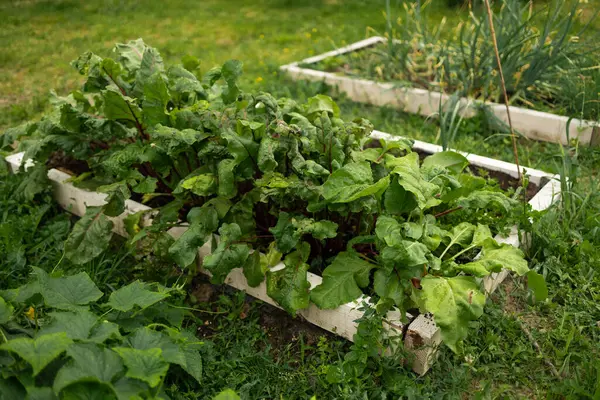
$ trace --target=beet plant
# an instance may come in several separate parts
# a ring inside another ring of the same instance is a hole
[[[37,122],[12,129],[3,136],[5,145],[19,138],[26,157],[35,161],[28,171],[32,184],[51,166],[73,171],[75,184],[107,193],[106,205],[87,208],[86,215],[76,223],[65,245],[65,256],[75,263],[85,263],[102,253],[110,243],[115,218],[123,213],[130,198],[150,205],[154,210],[130,215],[125,219],[130,245],[170,261],[193,277],[199,247],[212,239],[212,251],[200,264],[211,274],[213,283],[221,283],[233,268],[242,268],[250,287],[266,281],[268,294],[292,315],[312,302],[321,308],[334,308],[367,294],[379,299],[378,309],[417,309],[433,313],[446,344],[455,350],[466,335],[468,322],[481,316],[485,300],[481,278],[505,268],[523,275],[529,270],[520,249],[494,241],[493,235],[509,228],[522,208],[493,182],[469,172],[467,159],[451,151],[420,158],[406,138],[387,142],[369,138],[373,126],[366,120],[341,121],[337,105],[328,96],[318,95],[301,104],[289,99],[277,99],[267,93],[244,93],[236,83],[243,70],[240,61],[230,61],[199,76],[180,65],[166,67],[157,51],[138,40],[115,46],[112,59],[87,52],[72,63],[85,78],[83,86],[66,97],[53,97],[54,110]],[[312,289],[307,279],[308,270],[323,275],[322,284]],[[176,240],[168,232],[175,227],[187,228]]]

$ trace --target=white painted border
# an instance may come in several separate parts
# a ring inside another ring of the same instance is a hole
[[[403,346],[415,356],[412,365],[413,370],[419,374],[425,374],[435,359],[441,340],[440,332],[430,316],[421,314],[409,323]],[[313,303],[306,309],[300,310],[299,314],[309,322],[352,341],[357,329],[356,320],[362,316],[362,312],[358,310],[360,303],[369,298],[365,296],[332,310],[320,310]],[[57,201],[62,207],[76,215],[81,216],[85,214],[86,206],[96,206],[105,204],[106,194],[88,191],[75,187],[68,181],[69,175],[56,169],[51,169],[48,174],[54,188],[54,194]],[[542,187],[530,202],[535,210],[543,210],[550,206],[560,191],[560,186],[557,176],[535,169],[526,169],[532,183]],[[280,308],[267,294],[265,280],[256,288],[249,287],[241,269],[235,269],[225,278],[225,283],[237,289],[245,291],[252,296]],[[514,177],[518,175],[516,165],[480,156],[463,153],[472,165],[508,174]],[[127,236],[123,223],[123,218],[130,214],[140,211],[148,211],[152,208],[128,199],[124,213],[112,219],[115,224],[114,231],[120,235]],[[389,335],[400,334],[404,327],[399,312],[391,311],[387,317]],[[509,272],[503,271],[484,279],[484,288],[491,293],[504,280]],[[415,141],[412,149],[433,154],[442,151],[442,147],[424,142]],[[17,172],[22,164],[24,152],[5,157],[13,172]],[[515,227],[508,237],[496,237],[497,241],[519,246],[519,237]],[[401,136],[393,136],[384,132],[374,131],[371,137],[388,141],[401,140]],[[322,278],[309,272],[306,276],[312,288],[322,283]],[[211,249],[209,241],[199,249],[199,260],[209,254]],[[172,228],[168,233],[176,238],[182,235],[186,227]],[[279,263],[273,270],[284,268],[283,263]]]
[[[387,42],[387,38],[375,36],[323,54],[305,59],[301,61],[281,66],[280,69],[296,80],[322,81],[344,93],[351,99],[358,102],[367,103],[379,106],[390,106],[401,109],[410,113],[428,116],[438,112],[440,100],[444,103],[448,100],[449,96],[438,92],[415,88],[400,88],[391,83],[383,83],[365,79],[354,78],[316,70],[300,67],[300,64],[314,64],[327,58],[337,56],[369,47],[382,42]],[[557,143],[568,144],[566,129],[570,117],[567,117],[513,106],[509,106],[513,127],[524,136],[532,139]],[[600,143],[600,122],[588,121],[573,118],[569,126],[569,135],[571,139],[577,138],[583,145],[595,145]],[[507,122],[506,108],[503,104],[491,103],[486,103],[495,116],[501,120]],[[466,116],[473,115],[475,101],[463,97],[460,102],[467,107]]]

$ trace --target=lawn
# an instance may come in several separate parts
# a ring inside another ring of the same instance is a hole
[[[520,139],[519,150],[522,164],[568,175],[575,184],[562,205],[545,214],[532,214],[532,247],[527,256],[531,268],[546,276],[551,296],[546,302],[534,303],[524,279],[509,279],[488,303],[483,318],[470,324],[470,334],[460,355],[444,348],[430,373],[421,378],[394,363],[375,357],[360,378],[342,382],[328,376],[329,367],[341,361],[351,346],[348,342],[298,323],[282,313],[222,287],[211,287],[209,298],[194,299],[195,307],[204,309],[184,322],[209,344],[202,350],[205,383],[200,385],[171,376],[163,389],[173,398],[210,398],[226,387],[236,389],[243,399],[271,398],[308,399],[315,394],[317,399],[414,398],[600,398],[600,197],[596,175],[600,167],[600,151]],[[203,72],[234,57],[244,63],[243,87],[268,91],[302,100],[317,93],[332,93],[321,85],[292,82],[279,74],[277,67],[384,31],[383,1],[331,0],[183,1],[179,0],[135,2],[112,0],[91,2],[31,0],[0,3],[3,24],[0,36],[0,131],[38,116],[48,108],[48,93],[51,88],[64,95],[82,82],[69,62],[87,50],[106,56],[115,44],[140,37],[160,51],[167,65],[188,54],[199,58]],[[79,268],[63,259],[63,243],[74,220],[53,205],[47,190],[26,203],[12,195],[21,182],[0,170],[0,289],[24,283],[28,265],[35,265],[50,272],[59,267],[69,273],[83,269],[103,292],[137,279],[164,281],[164,267],[136,256],[117,242],[98,259]],[[339,98],[343,118],[367,117],[378,130],[434,141],[437,133],[436,122],[393,110],[362,105]],[[462,149],[513,161],[509,136],[497,133],[481,119],[468,120],[455,145]],[[431,18],[456,18],[461,9],[442,6],[437,1]],[[276,341],[273,336],[293,327],[295,334]],[[590,0],[585,14],[597,4]],[[187,297],[179,305],[190,306]],[[207,284],[199,280],[194,287]]]

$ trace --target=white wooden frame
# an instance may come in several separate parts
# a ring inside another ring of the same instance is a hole
[[[400,88],[391,83],[385,83],[350,77],[303,67],[301,65],[317,63],[327,58],[337,56],[366,48],[388,40],[383,37],[375,36],[332,51],[279,67],[295,80],[322,81],[342,92],[354,101],[381,106],[391,106],[410,113],[428,116],[438,112],[440,101],[444,103],[451,97],[439,92],[416,88]],[[513,127],[524,136],[532,139],[569,145],[566,131],[569,117],[513,106],[509,106]],[[573,118],[569,125],[569,139],[577,139],[584,145],[600,145],[600,121],[587,121]],[[486,103],[495,116],[501,120],[507,123],[507,114],[505,105],[494,103]],[[466,106],[464,116],[474,116],[474,101],[463,97],[460,102]]]
[[[401,321],[400,312],[392,311],[386,316],[388,335],[401,335],[405,327],[404,347],[415,356],[412,365],[413,370],[419,374],[424,374],[431,366],[441,342],[440,332],[430,316],[421,314],[414,318],[410,314],[408,328]],[[352,341],[357,329],[356,320],[362,316],[362,312],[358,310],[359,305],[368,297],[363,297],[332,310],[320,310],[313,303],[306,309],[298,311],[300,315],[309,322],[322,328]],[[84,215],[87,206],[99,206],[105,203],[106,194],[88,191],[76,187],[68,181],[72,176],[57,169],[51,169],[48,174],[54,189],[54,197],[64,209],[78,216]],[[532,183],[541,188],[530,201],[534,210],[542,210],[548,208],[554,201],[560,190],[559,176],[534,169],[525,169]],[[225,278],[225,283],[237,289],[246,291],[250,295],[274,306],[279,307],[267,294],[265,281],[255,288],[249,287],[241,269],[235,269]],[[463,153],[472,165],[494,171],[498,171],[514,177],[518,176],[517,165],[471,154]],[[122,222],[126,216],[143,210],[150,211],[150,207],[128,199],[125,211],[119,216],[112,218],[114,225],[113,231],[122,236],[127,236]],[[492,293],[508,274],[507,270],[484,279],[484,286],[487,292]],[[412,149],[431,154],[442,151],[442,147],[416,140]],[[13,172],[17,172],[22,164],[24,152],[5,157]],[[496,237],[497,241],[519,246],[519,237],[515,227],[508,237]],[[393,136],[384,132],[374,131],[371,136],[375,138],[390,140],[399,140],[400,136]],[[307,278],[313,288],[321,283],[322,277],[309,272]],[[211,252],[210,242],[199,248],[199,260]],[[172,228],[169,233],[176,238],[182,235],[186,227]],[[279,263],[273,270],[284,268],[283,263]]]

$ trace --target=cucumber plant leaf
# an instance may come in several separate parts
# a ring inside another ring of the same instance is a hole
[[[8,351],[17,354],[31,365],[33,369],[33,376],[38,375],[49,363],[55,359],[71,345],[72,340],[68,338],[65,332],[59,332],[32,338],[17,338],[0,345],[0,349]]]
[[[74,275],[62,277],[54,277],[49,275],[43,270],[33,266],[33,270],[37,278],[38,290],[42,295],[47,306],[63,310],[81,310],[83,306],[87,306],[90,303],[96,301],[101,298],[103,294],[84,271]]]
[[[54,381],[53,388],[55,393],[59,393],[62,389],[77,382],[87,382],[91,381],[105,384],[111,387],[114,378],[124,370],[123,362],[117,353],[110,349],[101,347],[95,344],[87,343],[73,343],[67,349],[67,355],[72,359],[59,370]]]
[[[153,348],[142,350],[132,348],[118,347],[113,350],[120,355],[127,369],[126,376],[131,378],[138,379],[147,383],[153,388],[159,385],[164,378],[170,366],[163,357],[161,348]]]
[[[110,294],[107,304],[115,310],[125,312],[130,311],[138,307],[143,310],[160,301],[168,297],[169,295],[169,290],[157,284],[154,285],[137,280],[118,289]],[[159,287],[159,291],[150,290],[151,287],[156,285]]]

